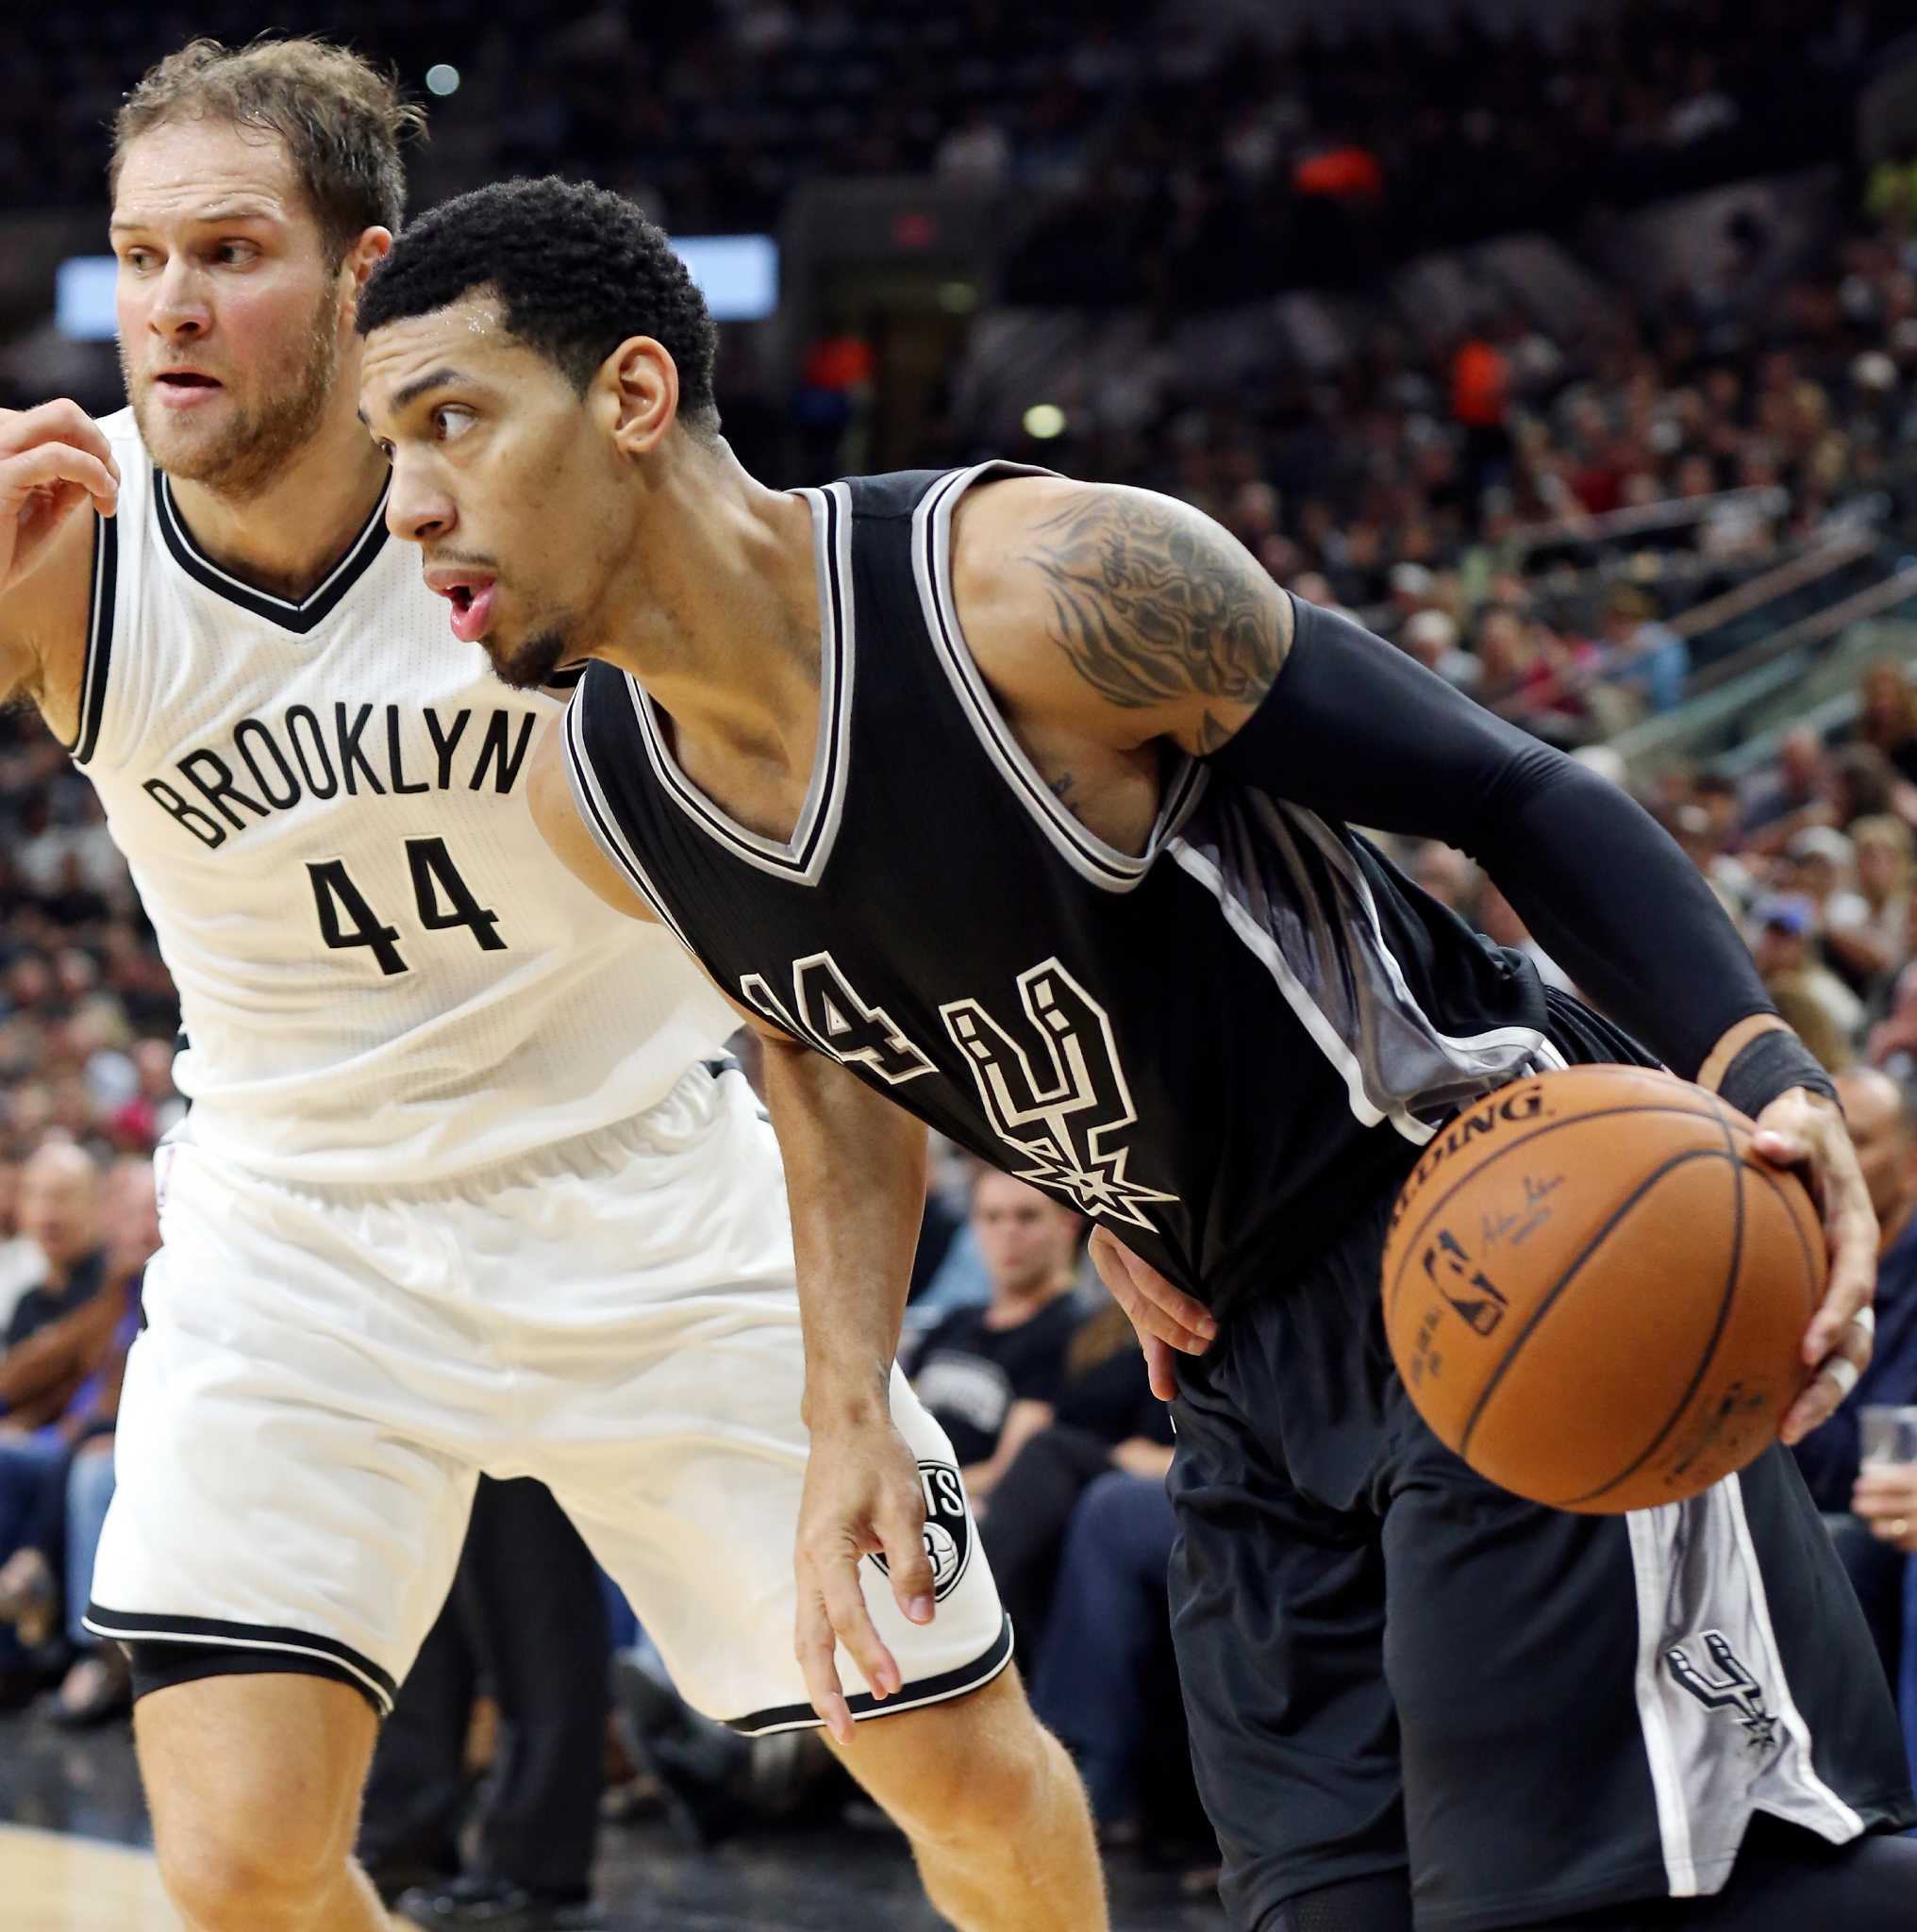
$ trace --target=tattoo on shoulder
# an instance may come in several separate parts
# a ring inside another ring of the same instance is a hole
[[[1052,605],[1051,635],[1083,679],[1117,707],[1143,708],[1196,696],[1228,709],[1257,706],[1282,664],[1291,639],[1288,613],[1271,580],[1218,528],[1197,512],[1166,499],[1128,491],[1095,491],[1031,528],[1025,558],[1043,575]],[[1198,736],[1201,750],[1225,742],[1239,720],[1220,721],[1208,709]]]

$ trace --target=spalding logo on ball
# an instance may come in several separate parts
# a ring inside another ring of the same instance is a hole
[[[968,1566],[972,1548],[972,1524],[958,1469],[949,1463],[922,1460],[917,1463],[926,1516],[923,1533],[923,1545],[933,1573],[935,1601],[943,1602],[957,1587]],[[890,1575],[889,1564],[882,1553],[873,1553],[870,1559],[881,1573]]]

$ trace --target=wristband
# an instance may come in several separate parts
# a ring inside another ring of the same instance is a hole
[[[1795,1088],[1807,1089],[1836,1102],[1838,1092],[1829,1074],[1792,1031],[1773,1027],[1759,1034],[1737,1053],[1717,1087],[1719,1097],[1753,1121],[1779,1094]]]

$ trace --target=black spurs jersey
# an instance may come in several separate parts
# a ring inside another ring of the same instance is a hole
[[[988,463],[970,470],[849,479],[811,491],[822,614],[821,723],[812,781],[790,840],[767,839],[738,824],[680,773],[660,713],[630,675],[599,662],[590,668],[567,714],[567,761],[580,812],[624,875],[728,991],[975,1153],[1097,1218],[1177,1282],[1218,1306],[1284,1275],[1368,1197],[1407,1170],[1441,1121],[1474,1096],[1555,1059],[1536,974],[1419,891],[1350,829],[1184,759],[1163,773],[1161,808],[1144,852],[1134,857],[1102,842],[1053,794],[1003,720],[958,629],[949,574],[951,510],[965,489],[1017,466]]]

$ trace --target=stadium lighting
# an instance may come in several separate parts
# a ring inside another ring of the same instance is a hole
[[[1064,411],[1058,406],[1051,404],[1037,404],[1027,408],[1023,418],[1023,425],[1026,434],[1035,440],[1051,440],[1062,434],[1067,426],[1067,419]]]
[[[460,75],[458,68],[446,63],[436,63],[427,70],[424,80],[428,92],[437,96],[449,96],[457,91],[460,84]]]

